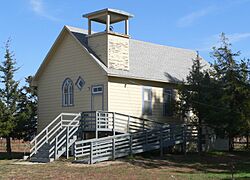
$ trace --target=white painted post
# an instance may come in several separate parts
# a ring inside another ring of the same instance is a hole
[[[90,164],[93,164],[93,142],[90,142]]]
[[[106,22],[106,32],[109,33],[110,31],[110,15],[108,13],[107,15],[106,19],[107,17]]]
[[[91,21],[92,20],[88,19],[88,35],[91,35]]]
[[[68,125],[66,132],[66,159],[70,158],[69,157],[69,127]]]
[[[130,116],[128,116],[127,131],[128,132],[129,132],[130,120]]]
[[[56,135],[55,142],[55,147],[54,151],[55,157],[55,161],[57,158],[57,149],[58,137]]]
[[[127,18],[125,21],[125,34],[128,35],[129,35],[129,20]]]
[[[37,152],[37,139],[35,139],[35,155]]]
[[[131,145],[129,145],[130,151],[130,155],[134,154],[133,153],[133,148],[132,150],[133,142],[132,134],[130,134],[129,144]]]
[[[62,114],[60,118],[61,122],[61,128],[62,128],[63,116]]]
[[[74,153],[73,151],[74,156],[74,160],[76,160],[77,159],[76,154],[76,144],[75,141],[73,146],[74,150]]]
[[[162,132],[163,134],[162,129],[161,127],[160,134],[160,155],[162,158],[163,154],[163,135]]]
[[[113,137],[112,142],[112,159],[115,160],[115,137]]]
[[[46,141],[48,144],[48,127],[46,130]]]
[[[95,122],[96,126],[96,139],[98,139],[98,120],[99,118],[97,110],[96,112]]]
[[[113,112],[113,135],[115,135],[115,112]]]

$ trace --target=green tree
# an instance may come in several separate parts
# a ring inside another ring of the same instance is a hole
[[[221,46],[218,48],[213,48],[212,57],[214,57],[214,62],[212,70],[210,73],[213,80],[214,91],[210,93],[214,95],[212,100],[209,102],[215,106],[219,106],[216,110],[209,113],[209,117],[207,121],[215,130],[217,134],[221,136],[225,136],[229,138],[229,146],[231,151],[233,148],[233,138],[243,132],[249,131],[249,113],[250,109],[249,102],[250,104],[249,77],[249,63],[245,60],[236,60],[240,57],[240,52],[233,52],[230,44],[224,34],[222,32],[221,39]]]
[[[0,98],[1,104],[2,116],[0,120],[0,132],[1,136],[6,137],[7,147],[6,149],[10,159],[11,157],[11,134],[13,131],[15,127],[16,123],[16,119],[15,117],[17,113],[17,104],[19,96],[19,90],[18,88],[19,82],[14,80],[14,74],[19,69],[15,67],[16,63],[14,59],[13,60],[14,55],[13,54],[10,50],[10,41],[9,39],[6,43],[5,48],[5,54],[4,59],[0,68],[1,75],[0,78],[2,84],[3,82],[3,86],[0,90],[0,94],[1,94]]]
[[[19,139],[30,140],[33,138],[36,132],[37,126],[37,90],[35,87],[31,86],[31,84],[33,77],[29,75],[26,79],[26,85],[22,87],[19,100],[17,107],[18,113],[16,117],[17,119],[17,124],[13,133],[13,136]]]
[[[178,113],[184,118],[189,118],[189,120],[193,123],[197,125],[198,129],[198,151],[201,152],[202,150],[202,128],[204,121],[205,123],[205,118],[207,118],[207,112],[206,110],[207,106],[206,102],[208,97],[206,93],[207,91],[208,84],[210,80],[208,73],[207,73],[203,70],[203,66],[201,64],[201,57],[200,59],[198,52],[197,55],[193,62],[192,68],[184,83],[181,84],[179,88],[179,97],[180,101],[177,104]],[[190,118],[189,114],[190,111],[195,115],[191,117]]]

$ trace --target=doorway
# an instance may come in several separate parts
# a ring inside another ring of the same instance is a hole
[[[100,110],[104,110],[104,105],[103,98],[104,100],[103,93],[103,89],[104,91],[103,85],[94,85],[93,87],[92,85],[91,92],[91,110],[94,111]]]

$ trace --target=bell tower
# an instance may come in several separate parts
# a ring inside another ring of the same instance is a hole
[[[82,16],[88,19],[88,45],[96,54],[105,65],[110,68],[121,70],[129,70],[129,37],[130,39],[129,32],[129,19],[133,17],[133,15],[129,13],[120,10],[112,9],[107,8],[102,10],[96,11]],[[106,26],[104,31],[92,33],[92,22],[95,22],[103,24]],[[123,21],[124,23],[124,33],[119,33],[112,30],[111,25]]]

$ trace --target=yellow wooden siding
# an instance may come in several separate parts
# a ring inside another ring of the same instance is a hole
[[[94,34],[88,37],[88,44],[89,46],[95,53],[106,66],[108,66],[108,48],[107,41],[108,43],[108,38],[106,33],[96,33],[98,34]]]
[[[147,118],[158,121],[173,122],[178,122],[178,120],[173,118],[163,116],[163,87],[170,88],[174,88],[171,84],[161,83],[139,80],[121,78],[109,77],[108,88],[108,107],[109,111],[113,111],[135,116]],[[152,115],[142,115],[142,90],[144,86],[149,86],[152,90]]]
[[[54,51],[49,63],[44,70],[40,77],[38,81],[38,99],[39,97],[38,106],[38,131],[39,131],[55,118],[59,113],[64,112],[78,112],[91,110],[91,86],[97,84],[104,84],[104,109],[107,109],[107,77],[104,72],[94,61],[82,48],[71,35],[67,31],[64,35],[63,39]],[[70,78],[74,84],[74,106],[70,107],[62,107],[62,83],[66,78]],[[85,84],[82,90],[79,90],[75,84],[79,76],[83,77]]]

